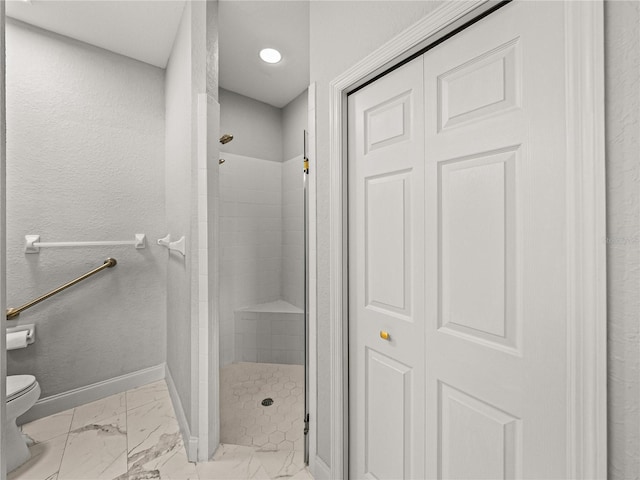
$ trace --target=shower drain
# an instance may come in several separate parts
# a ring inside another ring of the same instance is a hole
[[[275,401],[271,398],[266,398],[260,403],[264,406],[269,406],[273,404],[274,402]]]

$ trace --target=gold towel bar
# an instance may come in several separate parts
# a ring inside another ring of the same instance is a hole
[[[104,264],[77,278],[33,300],[18,308],[8,308],[6,314],[8,320],[18,319],[17,318],[21,312],[35,305],[60,292],[99,272],[107,268],[114,267],[117,263],[116,259],[112,258],[107,258],[104,263]]]

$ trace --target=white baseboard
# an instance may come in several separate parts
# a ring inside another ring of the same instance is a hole
[[[332,480],[331,470],[329,466],[319,457],[317,455],[311,459],[309,467],[312,474],[315,480]]]
[[[187,454],[188,460],[191,462],[197,462],[198,444],[198,438],[191,435],[190,428],[181,401],[170,372],[168,365],[165,366],[165,379],[173,406],[183,439]]]
[[[30,410],[18,418],[18,425],[23,424],[88,403],[150,383],[163,379],[165,375],[165,363],[110,379],[40,399]]]

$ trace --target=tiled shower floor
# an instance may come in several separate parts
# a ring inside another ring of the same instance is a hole
[[[221,442],[226,443],[258,447],[264,450],[287,450],[304,451],[304,367],[300,365],[266,364],[260,363],[236,363],[221,368],[220,387],[221,427]],[[273,404],[264,407],[261,402],[267,398],[273,399]]]
[[[278,478],[313,479],[304,466],[302,451],[266,451],[258,447],[222,444],[210,462],[192,463],[188,462],[165,381],[160,381],[94,402],[23,425],[22,430],[35,442],[30,448],[32,456],[27,463],[8,475],[8,480],[54,480],[77,479],[82,480],[105,479],[130,480],[163,479],[197,480],[218,479],[273,479]]]

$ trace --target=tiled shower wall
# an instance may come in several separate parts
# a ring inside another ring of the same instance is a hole
[[[303,156],[298,156],[282,163],[282,293],[282,299],[303,310],[304,294],[304,216],[303,179]]]
[[[304,320],[303,313],[283,312],[265,312],[235,311],[235,361],[281,364],[304,365]]]
[[[232,363],[234,358],[234,311],[238,308],[280,299],[282,294],[281,274],[282,268],[282,163],[242,156],[224,152],[222,156],[226,161],[220,168],[220,240],[221,244],[220,273],[220,326],[221,366]]]
[[[221,257],[220,266],[220,306],[221,365],[232,363],[237,356],[234,352],[234,311],[241,308],[282,299],[302,309],[304,298],[303,174],[302,155],[282,163],[225,153],[225,162],[220,169],[220,187],[221,203],[220,226]],[[287,353],[281,361],[264,355],[258,361],[278,363],[299,363],[300,351],[296,342],[295,353]],[[294,317],[300,324],[296,329],[303,329],[302,315],[282,314],[282,320],[289,323]]]

